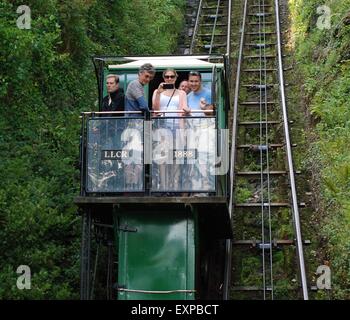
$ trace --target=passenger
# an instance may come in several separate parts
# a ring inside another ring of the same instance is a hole
[[[143,137],[143,121],[135,119],[129,119],[126,125],[128,129],[123,132],[122,140],[125,141],[132,152],[132,157],[126,161],[124,161],[125,165],[125,175],[126,191],[139,191],[143,190],[143,172],[144,168],[143,164],[142,147],[141,137]],[[152,80],[155,74],[155,70],[151,63],[144,63],[139,69],[138,78],[129,83],[126,93],[126,102],[125,111],[142,111],[146,114],[149,114],[148,104],[144,95],[144,86]],[[139,114],[134,114],[126,114],[126,117],[140,118]]]
[[[164,82],[160,83],[159,87],[154,91],[152,99],[153,107],[154,110],[165,111],[175,111],[180,110],[185,111],[180,113],[166,112],[159,114],[168,118],[164,119],[160,119],[155,121],[162,129],[168,129],[167,132],[173,136],[160,137],[162,145],[166,152],[159,152],[163,154],[158,160],[159,175],[153,174],[152,173],[153,185],[156,185],[158,190],[167,191],[175,191],[180,190],[180,165],[175,163],[173,157],[172,150],[175,149],[177,144],[179,145],[179,141],[175,139],[181,139],[180,131],[181,123],[177,118],[188,112],[186,93],[182,90],[176,89],[175,84],[179,74],[173,69],[166,69],[163,73]]]
[[[102,103],[102,111],[124,111],[124,103],[125,97],[124,92],[122,88],[119,88],[119,76],[117,75],[111,74],[107,76],[106,83],[107,91],[108,95],[103,98]],[[116,114],[116,116],[123,116],[123,114]]]
[[[168,69],[163,72],[163,78],[164,80],[154,92],[153,94],[152,101],[154,110],[158,110],[165,111],[165,110],[172,111],[181,110],[187,112],[189,111],[187,104],[187,98],[185,93],[180,89],[176,89],[175,84],[178,76],[177,72],[173,69]],[[165,113],[164,115],[169,117],[174,116],[179,116],[183,114],[181,113],[177,114]],[[172,88],[165,89],[162,87],[166,84],[167,85],[173,85]]]
[[[103,98],[102,103],[101,111],[105,112],[112,111],[124,111],[125,101],[125,97],[123,88],[119,88],[119,75],[111,74],[106,77],[106,81],[107,95]],[[110,124],[114,125],[114,120],[110,123],[104,121],[100,121],[98,126],[92,128],[93,132],[101,132],[105,134],[108,131],[111,138],[112,136],[110,132],[111,128]],[[106,134],[105,136],[101,136],[101,138],[104,142],[107,138]],[[123,116],[123,114],[114,114],[117,116]],[[106,132],[106,127],[108,129]]]
[[[138,79],[131,81],[128,86],[126,93],[126,106],[125,111],[143,111],[147,113],[149,112],[148,104],[144,96],[144,85],[148,84],[154,77],[155,73],[154,67],[149,63],[144,63],[139,69],[138,75]],[[136,116],[132,114],[128,116]]]
[[[188,105],[191,110],[214,110],[214,107],[211,102],[211,94],[210,90],[206,89],[207,88],[202,87],[202,81],[201,74],[196,71],[191,71],[189,74],[189,87],[191,91],[188,95],[187,98]],[[209,115],[213,115],[213,113],[195,113],[194,116]]]
[[[179,88],[179,89],[184,91],[187,93],[185,94],[189,94],[191,91],[189,87],[189,84],[187,80],[184,80],[180,83]]]
[[[195,149],[198,153],[198,158],[194,164],[188,166],[188,172],[183,176],[190,177],[191,180],[186,182],[191,186],[189,188],[193,191],[209,191],[214,189],[215,185],[215,178],[212,172],[215,161],[215,118],[206,118],[203,116],[211,116],[215,112],[202,113],[192,112],[192,117],[197,117],[197,119],[188,119],[186,127],[192,129],[190,139],[187,143],[187,149]],[[187,96],[187,101],[190,111],[209,110],[214,110],[211,98],[211,92],[202,86],[202,78],[200,73],[196,71],[189,72],[188,80],[191,91]],[[197,195],[206,196],[209,194],[205,193],[206,194],[195,194]]]
[[[98,143],[101,149],[116,150],[121,149],[121,137],[123,130],[124,119],[112,119],[109,118],[98,121],[99,143]],[[122,164],[120,160],[114,161],[105,159],[100,162],[98,174],[99,182],[104,186],[105,190],[114,190],[116,191],[123,190],[122,186],[124,182],[124,175],[123,170],[119,170]],[[107,95],[103,98],[101,111],[107,112],[112,111],[124,111],[125,103],[125,97],[123,89],[119,87],[119,76],[114,74],[109,74],[106,78]],[[124,117],[123,113],[111,115],[118,117]]]

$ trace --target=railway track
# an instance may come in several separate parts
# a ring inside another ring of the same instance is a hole
[[[226,257],[224,292],[224,299],[308,299],[308,293],[303,248],[309,241],[302,239],[299,215],[299,209],[306,205],[298,201],[295,178],[300,172],[294,170],[292,150],[297,145],[291,144],[289,133],[292,122],[288,118],[285,90],[284,71],[288,70],[283,65],[282,45],[280,25],[279,0],[242,0],[243,10],[237,66],[230,66],[236,73],[232,122],[231,157],[231,169],[230,212],[234,229],[234,240],[226,242]],[[187,47],[184,54],[226,54],[230,56],[231,38],[231,1],[199,0],[195,20],[192,16],[192,26],[188,29],[191,41],[187,41]],[[235,3],[236,8],[241,4]]]
[[[232,8],[231,0],[198,0],[198,5],[196,13],[196,18],[191,20],[195,23],[189,27],[189,38],[187,44],[187,49],[183,52],[186,54],[229,54],[230,50],[231,20],[231,6]]]
[[[279,10],[279,0],[244,0],[244,7],[234,98],[232,136],[230,209],[234,230],[234,240],[227,242],[227,256],[225,292],[225,299],[270,299],[299,298],[308,299],[308,293],[303,250],[303,245],[308,242],[302,240],[299,215],[299,210],[304,204],[298,202],[295,179],[296,172],[293,167],[292,146],[289,134],[291,122],[288,118],[286,103]]]

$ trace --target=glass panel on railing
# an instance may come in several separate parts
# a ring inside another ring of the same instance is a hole
[[[160,117],[152,120],[152,171],[151,169],[152,180],[151,191],[156,192],[215,192],[215,170],[216,143],[215,117],[192,117]]]
[[[87,175],[86,192],[140,192],[144,191],[144,175],[143,152],[143,119],[139,119],[115,117],[116,118],[97,118],[89,120],[87,126]]]

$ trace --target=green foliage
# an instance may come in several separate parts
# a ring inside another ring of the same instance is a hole
[[[327,0],[321,3],[330,7],[332,16],[330,29],[319,30],[315,25],[319,16],[316,10],[320,3],[316,0],[290,0],[294,39],[299,70],[305,82],[304,84],[305,100],[308,101],[310,113],[317,124],[313,131],[317,137],[317,141],[311,143],[308,156],[305,164],[311,168],[317,168],[315,174],[321,182],[320,189],[322,203],[319,204],[323,216],[320,227],[320,237],[327,240],[326,255],[331,264],[332,276],[332,297],[339,299],[350,299],[350,273],[349,256],[350,232],[350,208],[349,204],[350,192],[350,149],[349,145],[350,133],[350,111],[349,104],[350,82],[350,10],[350,0],[337,1]]]
[[[22,5],[20,1],[2,0],[0,4],[0,166],[0,299],[78,299],[79,287],[80,220],[76,213],[77,208],[73,204],[73,198],[79,193],[79,171],[77,167],[80,127],[79,112],[93,109],[97,97],[95,77],[90,57],[94,54],[108,55],[168,53],[173,52],[182,23],[183,0],[137,0],[133,1],[121,0],[115,1],[79,0],[67,1],[47,0],[33,0],[26,3],[31,9],[32,18],[30,31],[16,28],[16,21],[19,16],[16,12],[17,6]],[[19,265],[29,265],[32,273],[32,290],[18,290],[16,286],[17,277],[16,270]]]
[[[257,272],[256,271],[256,270],[260,270],[261,266],[261,262],[259,258],[260,257],[244,257],[242,260],[241,272],[240,277],[240,282],[241,284],[247,286],[251,285],[250,286],[258,284],[262,282],[262,275]],[[252,272],[253,269],[256,272]]]
[[[235,202],[238,203],[243,203],[245,202],[252,197],[252,191],[248,189],[249,185],[246,181],[245,181],[242,179],[237,179],[237,186],[235,192]]]
[[[125,48],[131,48],[137,54],[142,54],[146,52],[155,53],[169,53],[169,48],[174,48],[174,38],[169,37],[173,30],[178,30],[182,22],[182,17],[179,6],[173,1],[165,0],[162,1],[156,0],[145,1],[137,0],[132,2],[126,0],[123,7],[123,17],[121,18],[120,31],[135,35],[135,37],[125,37],[123,44]],[[136,19],[133,18],[136,10],[145,13]],[[151,30],[143,27],[144,25],[155,24]],[[140,46],[140,39],[148,39],[142,42]],[[184,1],[177,2],[183,6]],[[166,14],[171,11],[170,15]]]

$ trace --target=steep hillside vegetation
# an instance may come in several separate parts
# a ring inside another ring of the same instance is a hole
[[[292,36],[296,54],[297,70],[299,74],[299,81],[302,85],[301,90],[308,120],[305,131],[308,151],[304,164],[312,176],[311,184],[314,195],[314,213],[312,223],[318,235],[322,250],[322,255],[314,258],[319,259],[319,264],[329,264],[332,272],[332,289],[329,294],[318,292],[319,297],[342,299],[350,299],[350,230],[350,106],[349,102],[350,84],[350,0],[337,1],[327,0],[321,2],[317,0],[289,0],[292,22]],[[318,8],[322,5],[328,6]]]
[[[168,53],[173,51],[177,41],[176,37],[182,26],[182,12],[185,0],[120,0],[116,1],[98,0],[35,0],[25,2],[31,9],[31,30],[17,28],[16,22],[20,14],[15,13],[21,1],[1,0],[0,8],[0,188],[0,299],[28,298],[35,299],[49,299],[78,298],[79,288],[80,219],[76,214],[76,208],[72,203],[79,190],[79,174],[77,166],[79,135],[79,111],[93,109],[96,101],[96,82],[91,60],[93,54],[109,55]],[[16,270],[19,265],[29,265],[32,273],[32,290],[19,290],[16,285],[17,277]]]

